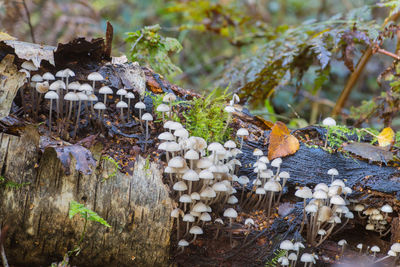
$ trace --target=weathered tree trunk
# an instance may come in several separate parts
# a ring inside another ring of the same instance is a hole
[[[109,229],[95,222],[89,222],[88,229],[82,246],[83,250],[78,257],[73,258],[73,263],[82,266],[166,266],[169,254],[169,241],[171,229],[170,214],[172,206],[167,189],[162,182],[162,173],[156,163],[151,163],[147,169],[145,159],[139,157],[135,165],[133,175],[127,175],[117,172],[116,176],[102,180],[115,170],[115,166],[100,158],[98,153],[94,152],[97,163],[95,172],[88,176],[70,167],[70,174],[66,175],[54,148],[47,148],[39,160],[39,137],[34,129],[29,129],[21,137],[0,133],[0,163],[1,175],[10,180],[20,183],[31,183],[18,189],[0,187],[0,221],[10,228],[5,246],[7,255],[11,264],[48,265],[52,262],[61,260],[64,254],[78,243],[84,220],[76,216],[71,221],[68,217],[69,203],[73,200],[83,203],[104,218],[113,227]],[[71,166],[75,166],[76,160],[72,157]]]

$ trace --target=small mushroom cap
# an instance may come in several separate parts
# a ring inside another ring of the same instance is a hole
[[[192,201],[191,197],[187,194],[183,194],[179,199],[179,202],[184,203],[191,203]]]
[[[236,135],[240,137],[246,136],[250,135],[249,134],[248,130],[244,128],[240,128],[237,132]]]
[[[387,254],[388,255],[394,257],[398,256],[397,255],[397,253],[391,250],[389,250]]]
[[[238,215],[236,211],[236,210],[233,209],[233,208],[229,208],[225,210],[223,216],[225,217],[232,218],[236,218]]]
[[[336,122],[332,117],[329,117],[325,118],[322,122],[323,125],[326,126],[336,126]]]
[[[166,112],[170,111],[170,107],[168,105],[161,103],[162,104],[158,105],[156,110],[159,112]]]
[[[146,113],[142,115],[142,120],[147,121],[153,121],[153,117],[150,113]]]
[[[24,73],[26,78],[30,78],[31,76],[29,71],[25,69],[20,69],[19,72]]]
[[[314,191],[320,190],[324,191],[328,193],[329,189],[328,185],[327,185],[324,183],[320,183],[318,184],[314,187]]]
[[[301,247],[302,248],[306,248],[305,247],[301,242],[295,242],[294,245],[294,249],[295,251],[299,251]]]
[[[363,248],[363,244],[361,243],[360,243],[356,246],[358,249],[362,249]]]
[[[392,207],[390,205],[386,204],[385,205],[381,207],[381,211],[387,213],[392,213],[393,211]]]
[[[49,83],[46,81],[42,82],[40,82],[36,83],[36,91],[42,94],[47,93],[45,92],[49,91]]]
[[[203,234],[203,232],[202,228],[201,228],[198,226],[192,226],[189,231],[190,233],[195,235],[199,235]]]
[[[296,254],[297,253],[293,253],[293,252],[288,255],[288,260],[292,261],[296,261],[298,257]]]
[[[269,181],[268,182],[264,184],[264,189],[267,191],[276,192],[280,192],[282,190],[282,186],[280,185],[281,184],[275,181],[271,181],[271,180]]]
[[[375,228],[373,224],[367,224],[365,228],[366,230],[373,231]]]
[[[167,93],[163,98],[163,102],[172,102],[176,100],[176,95],[172,93]]]
[[[333,196],[330,200],[330,203],[336,205],[344,205],[346,204],[343,198],[338,195]]]
[[[235,110],[236,109],[232,106],[229,105],[225,107],[224,110],[225,112],[229,113],[233,113]]]
[[[75,75],[75,74],[71,69],[67,68],[63,70],[63,74],[64,76],[62,77],[74,77]]]
[[[373,252],[380,252],[380,248],[379,247],[375,245],[376,246],[372,246],[370,250]]]
[[[201,158],[197,163],[197,168],[203,169],[207,169],[213,165],[212,161],[210,159],[206,158]]]
[[[74,90],[78,90],[83,91],[81,88],[81,84],[79,82],[75,81],[76,82],[72,82],[68,84],[68,89]]]
[[[395,243],[391,246],[391,250],[396,253],[399,253],[400,251],[400,243]]]
[[[256,156],[263,156],[263,151],[257,148],[255,150],[254,148],[253,155]]]
[[[58,99],[59,97],[57,93],[53,91],[49,91],[45,94],[44,98],[47,99]]]
[[[184,215],[182,220],[186,222],[193,222],[195,221],[195,217],[193,215],[189,214],[186,214]]]
[[[79,99],[79,98],[77,94],[73,92],[69,92],[64,96],[64,100],[71,101],[78,101]]]
[[[278,263],[279,262],[281,266],[288,266],[289,264],[289,259],[286,257],[281,257],[278,259]]]
[[[52,83],[51,84],[49,88],[49,90],[51,90],[55,91],[61,89],[66,89],[66,86],[64,82],[60,80],[58,80]]]
[[[146,107],[146,106],[143,102],[139,101],[141,102],[137,102],[134,107],[138,109],[145,109]]]
[[[53,74],[49,72],[47,72],[43,74],[42,78],[45,80],[55,80],[55,78]]]
[[[166,151],[170,152],[174,152],[182,150],[181,149],[178,143],[174,142],[167,142],[166,145]],[[184,164],[184,160],[182,158],[182,164]]]
[[[227,192],[228,190],[227,186],[223,183],[222,182],[218,182],[214,184],[213,184],[212,188],[217,192]]]
[[[339,241],[338,240],[338,245],[341,246],[343,246],[347,244],[347,241],[343,239]]]
[[[327,174],[330,175],[336,176],[339,175],[338,170],[334,168],[332,168],[328,170]]]
[[[185,159],[179,156],[177,156],[169,160],[168,165],[169,167],[176,168],[183,168],[185,165]]]
[[[103,104],[105,103],[99,102],[98,102],[94,105],[94,109],[99,110],[105,110],[106,108],[107,107]]]
[[[310,203],[305,206],[305,211],[308,213],[316,213],[318,210],[318,206],[314,204]]]
[[[277,158],[273,160],[272,159],[271,166],[274,167],[278,168],[282,163],[282,159],[281,158]]]
[[[99,91],[100,94],[105,94],[105,95],[109,94],[113,94],[113,90],[109,87],[108,86],[104,86],[100,88]]]
[[[266,194],[266,190],[264,188],[260,187],[259,186],[256,190],[255,194],[260,195],[265,195]]]
[[[301,262],[306,262],[304,263],[310,262],[314,262],[315,260],[313,255],[308,253],[303,253],[300,259]]]
[[[345,186],[344,182],[342,180],[338,179],[334,180],[331,184],[331,186],[338,186],[344,188]]]
[[[85,94],[81,92],[78,92],[77,95],[80,101],[84,101],[88,100],[88,96]]]
[[[176,191],[183,191],[187,190],[187,185],[182,181],[180,181],[178,182],[173,185],[173,189]]]
[[[63,78],[64,76],[63,70],[58,70],[60,71],[57,71],[55,76],[59,78]]]
[[[313,196],[313,198],[318,199],[327,199],[328,197],[327,193],[326,192],[321,190],[316,190],[318,191],[314,191]]]
[[[200,192],[200,196],[204,198],[215,198],[216,196],[216,192],[211,187],[207,187]]]
[[[227,203],[233,205],[237,203],[238,203],[238,199],[235,197],[237,196],[231,195],[228,199]]]
[[[222,145],[220,143],[214,142],[210,144],[209,144],[207,148],[210,151],[214,152],[219,150],[223,150],[224,149]]]
[[[185,153],[184,158],[190,160],[198,160],[199,158],[199,156],[198,152],[194,151],[196,150],[191,149],[189,150]]]
[[[89,92],[93,92],[93,89],[91,85],[87,83],[85,83],[81,85],[80,84],[79,88],[76,89],[79,89],[80,91]]]
[[[182,177],[183,180],[192,181],[198,181],[199,179],[199,177],[197,173],[193,170],[190,169],[186,171]]]
[[[123,96],[127,95],[128,92],[124,89],[120,89],[115,93],[118,95]]]
[[[175,139],[175,138],[172,133],[168,132],[164,132],[160,134],[159,133],[158,139],[164,141],[174,141]]]
[[[184,247],[189,246],[189,242],[183,239],[179,241],[178,244],[179,247]]]
[[[119,101],[116,106],[118,108],[127,108],[128,107],[127,103],[123,101]]]
[[[228,141],[224,143],[224,147],[229,149],[234,148],[236,148],[236,143],[234,141],[230,140],[228,140]]]
[[[211,217],[207,212],[204,212],[204,214],[203,212],[199,218],[200,220],[206,222],[211,221],[212,218]]]
[[[248,218],[246,219],[244,224],[248,226],[253,225],[255,225],[255,223],[253,219],[252,218]]]
[[[199,174],[199,178],[201,179],[208,180],[212,180],[214,177],[213,173],[211,171],[207,170],[202,170]]]
[[[288,172],[284,171],[279,173],[279,177],[283,179],[289,179],[290,178],[290,174]]]
[[[88,101],[95,102],[99,101],[98,100],[98,97],[97,96],[93,94],[89,94],[88,97]]]
[[[248,177],[246,176],[241,176],[238,178],[238,182],[242,185],[245,185],[249,183],[250,181]]]
[[[190,194],[192,195],[191,196],[192,200],[200,200],[200,194],[198,192],[194,192]]]
[[[125,97],[129,99],[134,99],[135,97],[135,96],[132,92],[128,92]]]
[[[223,226],[224,223],[222,219],[221,218],[217,218],[217,220],[216,218],[214,222],[217,223],[222,224]]]
[[[186,139],[189,137],[189,133],[186,129],[182,128],[180,128],[174,131],[174,136]]]
[[[207,206],[202,202],[197,202],[193,207],[192,209],[193,211],[202,213],[203,212],[207,212]]]
[[[294,244],[289,240],[285,240],[281,242],[280,245],[280,249],[287,250],[294,250]]]
[[[94,81],[100,81],[104,80],[104,78],[100,73],[96,72],[93,72],[89,74],[87,78],[89,79],[87,80]]]
[[[22,63],[21,66],[23,68],[29,71],[36,71],[38,70],[38,66],[37,68],[31,61],[26,61]]]
[[[179,218],[179,216],[183,216],[183,211],[181,209],[177,208],[175,208],[175,209],[171,211],[171,217],[175,218]]]
[[[317,234],[322,236],[326,235],[326,231],[323,229],[320,229],[320,231],[319,229],[317,233],[319,233]]]
[[[38,74],[36,74],[32,76],[31,79],[32,82],[42,82],[43,80],[42,76]]]

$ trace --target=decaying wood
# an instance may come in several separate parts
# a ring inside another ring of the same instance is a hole
[[[104,218],[113,227],[109,229],[90,221],[80,256],[73,259],[73,263],[82,266],[165,266],[169,255],[169,241],[171,229],[170,214],[172,207],[167,188],[161,182],[162,174],[158,164],[152,163],[146,168],[146,161],[142,158],[137,159],[133,175],[129,176],[118,172],[116,176],[102,181],[106,177],[113,172],[115,167],[107,161],[99,158],[100,147],[94,148],[93,154],[97,161],[96,171],[86,176],[72,168],[70,174],[66,175],[53,148],[47,148],[41,157],[37,169],[35,165],[39,158],[39,138],[33,129],[21,137],[0,133],[0,168],[3,176],[10,180],[20,183],[31,183],[19,189],[0,187],[0,221],[11,226],[8,234],[14,238],[7,239],[5,246],[8,250],[8,258],[13,264],[48,265],[52,262],[61,260],[64,254],[78,242],[83,226],[83,220],[77,216],[72,220],[68,219],[69,202],[73,200],[83,203]],[[76,165],[74,157],[70,165]]]
[[[13,64],[14,59],[14,55],[6,55],[0,63],[0,119],[5,117],[9,115],[9,112],[11,108],[12,102],[20,87],[24,84],[25,74],[18,72],[17,67]]]

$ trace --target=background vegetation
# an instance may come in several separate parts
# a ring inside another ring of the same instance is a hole
[[[117,0],[113,1],[99,0],[88,1],[80,0],[65,1],[57,0],[5,0],[0,3],[0,29],[21,40],[55,45],[59,42],[66,42],[78,36],[95,37],[104,35],[106,22],[110,21],[114,27],[114,55],[124,53],[133,59],[150,65],[175,83],[201,92],[210,91],[217,86],[224,88],[229,85],[231,90],[242,94],[254,113],[261,115],[270,120],[280,119],[295,127],[317,122],[330,114],[358,61],[369,47],[376,43],[381,47],[394,53],[398,52],[396,18],[391,22],[387,19],[399,12],[399,1],[353,0],[197,0],[193,1],[181,0]],[[377,53],[371,57],[352,91],[343,111],[342,118],[348,123],[360,126],[380,127],[384,124],[399,128],[400,122],[396,116],[397,109],[393,108],[398,102],[395,66],[384,77],[379,75],[392,64],[393,58]],[[393,107],[389,111],[381,112],[377,111],[387,106]],[[172,39],[167,37],[177,38],[182,47]],[[161,27],[144,27],[157,24]]]

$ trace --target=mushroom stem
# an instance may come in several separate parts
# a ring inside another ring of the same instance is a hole
[[[124,122],[123,109],[121,106],[120,118],[122,122]]]
[[[146,142],[148,139],[148,122],[146,119]]]
[[[179,232],[179,217],[178,215],[177,222],[177,240],[179,240],[179,235],[180,237]]]
[[[72,104],[73,101],[70,101],[69,109],[68,112],[67,121],[69,121],[71,117],[72,110],[72,106],[73,102]]]
[[[230,243],[231,247],[233,247],[232,240],[232,219],[230,216],[229,220],[230,234]]]
[[[78,109],[76,122],[75,127],[74,133],[74,137],[76,137],[77,129],[78,129],[79,121],[81,106],[81,100],[79,100]]]
[[[131,103],[130,105],[131,100],[130,99],[132,98],[128,98],[128,122],[130,122],[130,107]]]
[[[270,214],[272,201],[274,194],[273,192],[270,192],[270,196],[269,201],[267,213],[267,218],[270,218]]]
[[[51,128],[52,121],[51,116],[52,118],[52,99],[50,99],[49,115],[49,135],[51,135],[52,127]]]
[[[301,234],[303,230],[305,223],[306,217],[306,213],[305,209],[306,205],[306,198],[304,198],[303,205],[303,218],[299,232]]]

